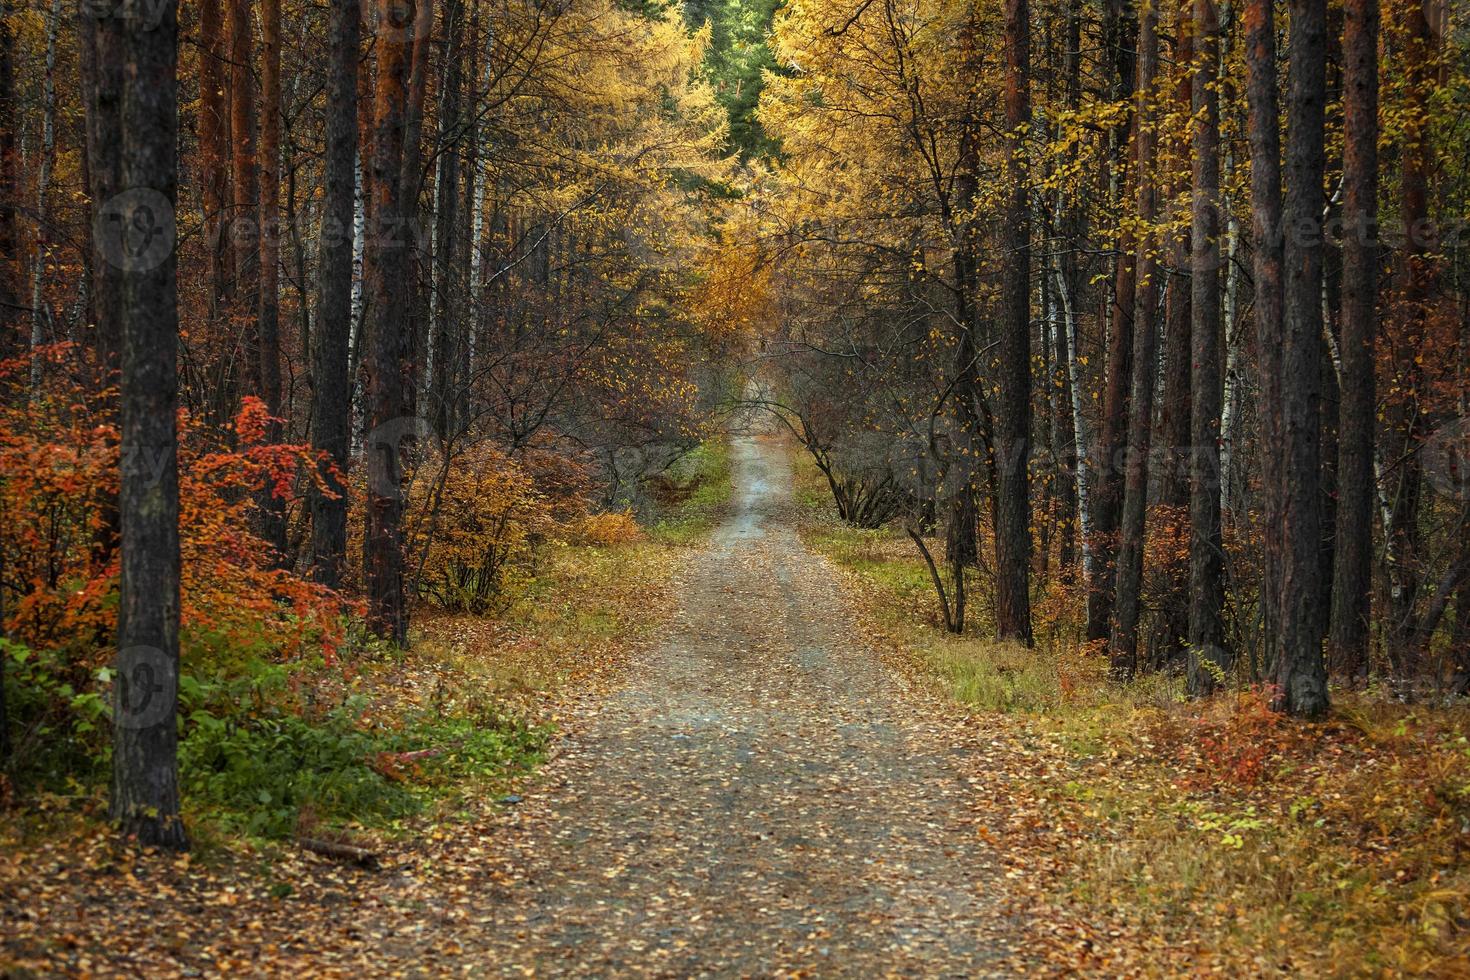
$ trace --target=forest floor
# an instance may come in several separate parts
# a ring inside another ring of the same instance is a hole
[[[989,739],[863,646],[831,566],[800,543],[790,502],[790,457],[784,445],[763,436],[733,442],[735,501],[706,544],[688,552],[662,586],[645,591],[651,621],[671,610],[656,639],[637,644],[621,664],[585,673],[554,709],[560,731],[543,770],[515,787],[518,794],[463,801],[452,819],[420,822],[410,836],[380,842],[381,871],[358,870],[295,851],[269,850],[255,858],[139,855],[116,844],[102,827],[15,851],[0,871],[1,962],[16,976],[51,973],[181,975],[225,973],[552,975],[1013,975],[1040,967],[1012,882],[1019,875],[994,853],[1009,833],[1000,801],[1011,747]],[[480,642],[467,625],[463,654],[473,657]]]
[[[1246,696],[1191,708],[1164,679],[1119,692],[1060,641],[1029,651],[938,633],[921,564],[895,532],[852,532],[822,517],[821,487],[789,445],[767,435],[732,441],[733,501],[716,491],[650,540],[622,549],[568,549],[520,607],[497,619],[430,619],[412,655],[375,684],[429,701],[448,689],[477,689],[556,728],[536,773],[467,783],[429,812],[382,830],[355,828],[353,839],[378,852],[380,870],[361,870],[280,844],[212,840],[202,819],[191,856],[141,854],[119,843],[94,812],[57,796],[0,835],[0,975],[637,975],[678,976],[1351,975],[1454,974],[1463,963],[1468,743],[1454,715],[1376,711],[1351,700],[1329,726],[1285,726]]]

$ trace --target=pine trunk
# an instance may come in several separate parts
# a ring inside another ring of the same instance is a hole
[[[174,206],[177,190],[177,0],[165,0],[156,9],[157,19],[122,18],[119,75],[128,79],[121,102],[121,180],[128,196],[110,205],[119,211],[110,253],[121,257],[122,390],[121,395],[121,570],[117,629],[111,814],[123,833],[145,844],[181,850],[189,846],[179,811],[176,718],[179,658],[180,570],[176,413],[178,332]],[[147,241],[138,238],[138,229],[150,229]]]
[[[234,311],[245,325],[244,359],[246,378],[244,394],[262,395],[260,323],[258,317],[260,209],[257,139],[257,116],[250,0],[229,0],[231,129],[233,148],[233,213],[229,228],[235,265]]]
[[[1281,348],[1283,341],[1283,279],[1282,208],[1276,35],[1273,0],[1250,0],[1245,10],[1248,75],[1247,92],[1251,140],[1253,269],[1259,389],[1257,414],[1261,456],[1261,517],[1258,531],[1262,554],[1260,593],[1262,648],[1273,655],[1279,632],[1279,595],[1282,546],[1280,530],[1281,436]]]
[[[1198,64],[1193,80],[1194,133],[1193,190],[1191,225],[1191,336],[1193,357],[1192,440],[1190,459],[1190,597],[1188,623],[1189,657],[1188,682],[1191,694],[1201,695],[1211,692],[1230,665],[1229,656],[1223,645],[1223,551],[1221,525],[1219,446],[1223,394],[1220,289],[1219,99],[1216,86],[1219,54],[1219,26],[1215,0],[1194,0],[1194,35]]]
[[[1375,479],[1373,460],[1377,403],[1375,370],[1378,269],[1376,241],[1378,178],[1377,140],[1379,0],[1345,0],[1344,69],[1343,279],[1340,348],[1341,358],[1335,559],[1328,649],[1330,666],[1337,675],[1355,679],[1367,673],[1368,655]]]
[[[408,205],[402,190],[409,41],[413,10],[391,0],[378,0],[379,42],[369,186],[368,229],[364,266],[367,312],[366,399],[369,431],[365,439],[367,512],[364,563],[371,626],[379,635],[401,645],[407,638],[408,612],[404,588],[404,566],[402,530],[404,441],[417,435],[414,420],[406,415],[405,364],[411,350],[406,331],[407,278],[412,240],[407,228]]]
[[[334,589],[342,584],[346,549],[347,505],[345,478],[349,462],[351,386],[348,370],[352,309],[355,193],[355,162],[357,146],[359,7],[357,0],[332,0],[330,24],[331,71],[328,84],[325,164],[322,227],[319,239],[316,321],[311,340],[311,428],[313,448],[333,465],[324,474],[328,493],[314,486],[311,491],[313,576]]]
[[[281,88],[281,0],[261,0],[262,37],[259,202],[259,352],[260,396],[269,414],[278,420],[282,413],[282,388],[279,313],[279,267],[282,230],[280,220]],[[274,546],[278,563],[286,560],[286,519],[284,502],[268,485],[261,493],[263,537]],[[280,442],[283,434],[280,422],[273,422],[268,429],[269,442]]]
[[[1136,109],[1137,191],[1136,212],[1143,233],[1139,237],[1136,262],[1136,288],[1133,363],[1128,427],[1123,461],[1124,489],[1113,618],[1109,647],[1111,673],[1115,679],[1126,680],[1137,670],[1137,651],[1149,478],[1149,462],[1157,363],[1157,331],[1158,279],[1153,236],[1149,232],[1156,220],[1157,198],[1154,169],[1156,140],[1150,109],[1158,63],[1157,12],[1152,2],[1146,3],[1139,23],[1137,104]]]
[[[1281,707],[1295,715],[1318,717],[1327,712],[1328,698],[1322,646],[1324,627],[1321,605],[1321,414],[1323,206],[1326,31],[1326,0],[1291,0],[1289,52],[1290,82],[1287,104],[1286,193],[1283,210],[1285,282],[1283,292],[1284,333],[1281,366],[1282,431],[1280,612],[1276,680]]]
[[[1030,122],[1030,32],[1028,0],[1006,0],[1006,123],[1009,136],[1006,167],[1007,193],[1001,245],[1003,253],[1001,310],[999,423],[995,456],[998,475],[996,543],[997,636],[1031,645],[1032,631],[1029,597],[1029,572],[1031,545],[1029,468],[1031,416],[1030,293],[1030,218],[1023,132]]]

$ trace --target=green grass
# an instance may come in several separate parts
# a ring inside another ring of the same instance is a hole
[[[716,527],[726,512],[733,492],[729,446],[724,440],[703,443],[672,466],[658,493],[659,518],[647,529],[650,537],[659,543],[680,546],[697,544]]]

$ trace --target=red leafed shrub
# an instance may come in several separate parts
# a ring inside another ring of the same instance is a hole
[[[1285,734],[1283,716],[1272,709],[1272,691],[1267,685],[1242,691],[1237,697],[1233,711],[1221,722],[1201,720],[1199,747],[1213,779],[1242,786],[1255,786],[1264,779],[1268,760],[1279,751]]]
[[[115,624],[118,565],[112,511],[118,490],[120,451],[112,391],[90,396],[64,369],[75,360],[75,348],[65,344],[45,349],[41,384],[29,391],[31,366],[28,357],[0,363],[0,557],[3,561],[5,626],[14,640],[34,649],[66,649],[82,671],[110,660],[110,638]],[[254,532],[257,495],[263,487],[289,500],[302,473],[315,473],[309,447],[266,443],[267,417],[259,400],[247,399],[234,425],[233,438],[180,411],[179,458],[184,658],[261,655],[288,658],[319,647],[329,656],[342,639],[341,603],[334,593],[277,566],[271,547]],[[129,466],[158,466],[159,460],[136,459]]]

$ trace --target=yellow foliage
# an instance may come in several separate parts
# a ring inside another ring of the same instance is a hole
[[[482,613],[496,606],[518,569],[523,568],[537,539],[544,536],[554,527],[550,504],[523,467],[489,444],[480,444],[446,460],[434,460],[422,465],[409,493],[407,526],[412,529],[409,553],[417,555],[418,565],[412,571],[419,595],[447,609]]]
[[[610,511],[588,515],[570,525],[566,536],[569,543],[598,547],[608,547],[636,542],[642,538],[642,531],[630,513],[623,511]]]

